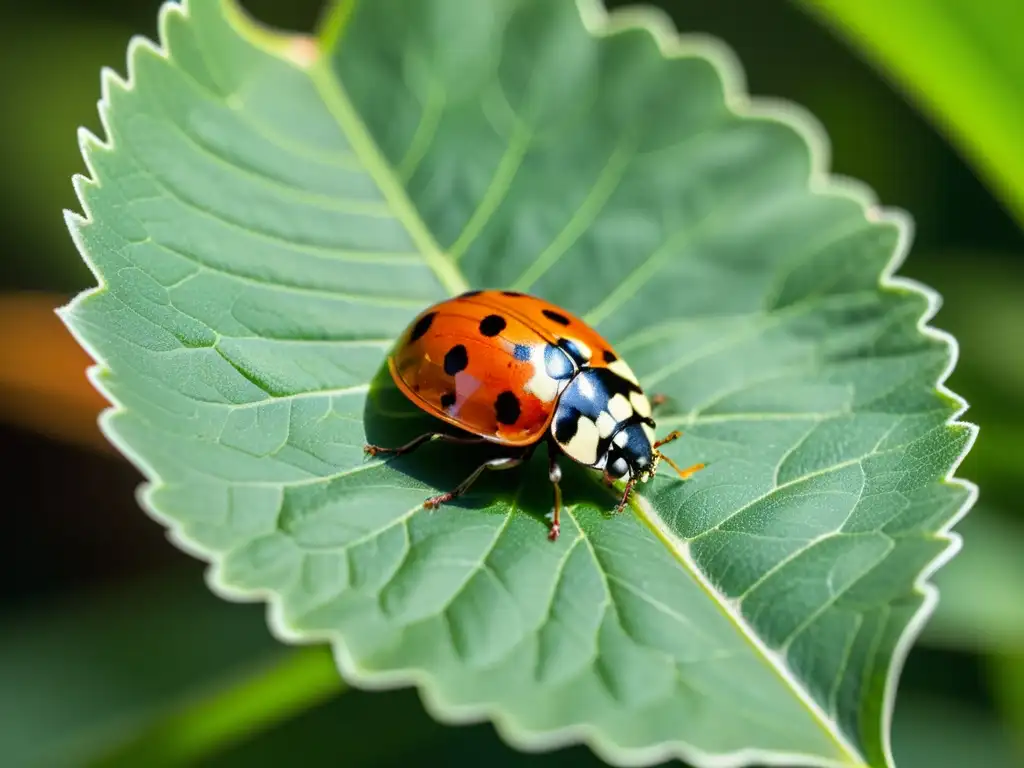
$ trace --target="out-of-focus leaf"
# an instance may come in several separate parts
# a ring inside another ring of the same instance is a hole
[[[821,138],[793,111],[758,112],[738,92],[739,74],[719,47],[679,39],[649,12],[607,19],[591,0],[427,0],[342,3],[325,25],[322,59],[308,41],[257,30],[231,3],[195,0],[184,10],[166,5],[160,29],[166,52],[137,44],[130,53],[130,85],[107,77],[102,104],[111,143],[82,138],[93,178],[77,184],[88,220],[71,218],[71,230],[103,281],[64,315],[103,366],[98,379],[120,406],[104,421],[108,432],[154,481],[145,502],[188,546],[214,561],[218,585],[230,593],[268,597],[283,635],[332,640],[342,671],[357,684],[418,683],[439,719],[493,718],[509,741],[536,749],[583,739],[610,759],[649,762],[675,754],[700,764],[758,760],[886,766],[893,664],[926,600],[917,579],[949,546],[941,530],[960,514],[972,491],[947,477],[972,440],[969,427],[951,423],[964,404],[937,388],[949,366],[953,343],[918,326],[931,312],[928,292],[883,278],[906,246],[907,229],[860,190],[835,186],[821,167]],[[478,485],[465,502],[434,514],[421,512],[424,497],[461,479],[470,456],[432,451],[393,464],[363,458],[366,435],[390,444],[421,424],[384,383],[383,354],[419,309],[469,286],[504,286],[552,298],[595,325],[625,354],[647,388],[670,397],[661,428],[682,427],[688,437],[670,449],[680,462],[710,461],[710,467],[685,484],[666,475],[647,485],[629,515],[606,518],[616,499],[588,472],[566,466],[566,519],[557,544],[545,536],[551,496],[542,462]]]
[[[1024,413],[1024,347],[1019,342],[1019,333],[1024,323],[1024,252],[988,252],[972,248],[924,253],[910,265],[915,273],[928,280],[945,298],[938,315],[944,326],[955,334],[961,343],[960,362],[954,375],[960,378],[984,379],[1001,397],[1017,402],[1019,410]]]
[[[904,88],[955,142],[1023,225],[1024,221],[1024,95],[1024,48],[1021,44],[1024,14],[1020,0],[856,0],[797,0],[836,29],[894,81]]]
[[[1000,710],[1006,722],[1006,728],[1013,740],[1013,745],[1018,758],[1018,765],[1024,765],[1024,640],[1014,648],[990,658],[988,664],[992,688]],[[1024,602],[1024,590],[1019,596]]]
[[[62,231],[60,209],[73,204],[74,197],[67,184],[68,175],[82,170],[81,158],[66,138],[89,115],[89,125],[97,124],[93,108],[100,67],[123,60],[123,51],[131,30],[94,21],[89,12],[68,20],[55,13],[35,14],[23,7],[16,13],[5,13],[0,54],[0,113],[3,117],[3,140],[0,144],[0,195],[8,228],[21,228],[20,238],[5,231],[6,239],[34,243],[32,253],[3,253],[0,262],[0,272],[12,284],[50,290],[78,290],[90,283],[90,275]]]
[[[0,419],[63,440],[94,449],[109,451],[112,447],[99,431],[97,419],[106,402],[86,378],[86,370],[92,362],[54,312],[66,299],[60,295],[27,293],[0,295]]]
[[[227,680],[222,687],[184,704],[144,725],[124,741],[89,763],[94,768],[105,768],[165,765],[186,765],[220,752],[238,741],[244,741],[257,732],[332,697],[344,689],[326,648],[317,647],[296,652],[259,667],[247,669],[243,680]]]
[[[135,731],[195,697],[226,684],[287,653],[266,631],[262,607],[226,603],[209,594],[197,568],[142,580],[95,594],[78,594],[58,602],[42,604],[32,611],[0,616],[0,763],[12,766],[81,766],[88,756],[99,754],[131,736]]]
[[[980,506],[956,528],[964,539],[963,549],[935,577],[941,596],[937,609],[927,625],[923,638],[927,642],[984,653],[1024,651],[1024,526],[1007,520],[989,508]]]
[[[504,746],[488,726],[442,730],[417,709],[415,697],[406,693],[368,694],[354,691],[236,746],[217,758],[216,768],[276,768],[293,757],[296,743],[303,745],[303,768],[334,768],[340,761],[336,738],[341,732],[347,766],[372,765],[376,768],[404,768],[414,762],[421,765],[459,766],[471,754],[473,763],[491,768],[600,768],[607,765],[578,747],[542,755],[516,753]],[[1012,735],[999,721],[959,703],[923,697],[901,695],[897,702],[893,726],[894,752],[898,768],[1017,768],[1021,764],[1014,750]],[[680,762],[666,762],[664,768],[683,768]],[[362,734],[363,738],[351,738],[349,734]]]
[[[312,707],[298,716],[232,745],[208,763],[217,768],[277,768],[295,759],[296,745],[301,745],[302,768],[327,768],[372,766],[376,768],[405,768],[412,765],[458,767],[469,763],[497,768],[502,764],[498,757],[506,753],[517,755],[499,741],[488,724],[452,729],[437,723],[423,709],[421,701],[413,690],[370,692],[352,689],[326,703]],[[446,754],[444,749],[453,743],[463,754]],[[581,750],[589,759],[588,766],[601,765],[585,750]],[[545,766],[543,756],[531,755],[532,759]],[[486,731],[482,740],[479,731]]]
[[[908,696],[898,698],[893,725],[893,747],[896,765],[900,768],[1018,768],[1021,764],[1006,730],[998,720],[955,702]]]
[[[952,385],[972,403],[971,418],[981,426],[978,440],[964,464],[964,473],[980,482],[990,499],[996,494],[1002,504],[1014,504],[1007,511],[1014,513],[1020,511],[1019,490],[1024,479],[1024,453],[1021,449],[1021,437],[1024,433],[1024,346],[1020,342],[1020,331],[1024,326],[1024,253],[999,253],[965,249],[924,253],[907,265],[914,275],[935,286],[945,299],[935,321],[956,336],[961,343],[958,365],[950,380]]]

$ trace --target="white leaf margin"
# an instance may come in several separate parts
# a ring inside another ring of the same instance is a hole
[[[87,185],[100,186],[88,155],[90,145],[113,151],[115,145],[80,127],[77,139],[88,174],[74,174],[72,181],[84,215],[65,209],[64,218],[74,243],[98,283],[55,311],[78,343],[96,362],[85,371],[89,381],[111,404],[99,417],[100,432],[148,479],[136,492],[139,507],[166,529],[168,539],[181,550],[209,564],[205,575],[208,589],[231,602],[266,602],[268,627],[281,642],[296,645],[330,643],[339,672],[347,682],[365,689],[384,690],[415,686],[427,711],[436,721],[454,726],[491,721],[503,741],[524,752],[542,752],[584,743],[606,763],[618,766],[645,766],[677,758],[700,768],[740,768],[751,764],[843,768],[869,768],[861,755],[807,693],[780,656],[765,646],[729,602],[719,595],[721,608],[777,670],[855,762],[837,762],[806,754],[744,749],[726,753],[709,753],[685,742],[669,742],[646,748],[624,748],[611,742],[593,726],[575,726],[548,732],[527,731],[497,705],[464,706],[444,701],[430,674],[422,670],[375,672],[360,669],[347,648],[344,637],[336,633],[297,633],[286,624],[281,596],[266,590],[240,589],[224,581],[219,555],[189,538],[176,521],[165,516],[152,503],[150,494],[164,483],[158,472],[124,442],[110,421],[126,408],[103,384],[101,377],[108,369],[102,357],[73,326],[73,312],[79,304],[107,288],[77,231],[92,220],[82,191]],[[934,385],[937,393],[957,406],[945,425],[967,430],[966,444],[941,482],[968,491],[961,508],[933,535],[948,544],[916,577],[913,587],[924,598],[894,647],[884,688],[881,734],[887,767],[892,765],[891,727],[897,684],[909,652],[938,603],[938,589],[928,580],[961,550],[962,537],[951,529],[974,507],[978,494],[977,484],[954,475],[977,439],[978,425],[958,418],[969,408],[967,402],[945,385],[959,359],[957,338],[929,324],[943,303],[938,292],[915,280],[894,275],[907,258],[913,237],[913,221],[905,211],[880,206],[872,189],[860,181],[828,173],[831,150],[826,130],[810,112],[790,101],[749,95],[743,69],[733,50],[720,39],[697,33],[679,33],[666,13],[654,6],[633,6],[609,12],[599,0],[574,0],[586,30],[597,38],[640,28],[651,35],[665,58],[703,57],[722,79],[726,105],[737,117],[773,119],[799,134],[810,151],[810,192],[843,196],[860,205],[868,222],[894,224],[900,237],[879,279],[879,290],[898,289],[924,296],[928,305],[916,324],[920,334],[947,346],[948,364]],[[283,33],[260,25],[230,0],[165,0],[158,12],[158,39],[164,41],[170,15],[185,17],[192,2],[220,2],[231,24],[252,44],[302,70],[318,62],[316,39],[305,35]],[[136,87],[132,61],[142,48],[169,62],[167,49],[138,34],[128,41],[125,79],[106,66],[101,70],[101,95],[97,107],[105,136],[112,136],[106,117],[111,89],[131,91]],[[714,596],[715,590],[685,552],[685,546],[662,524],[648,501],[638,498],[637,513]]]

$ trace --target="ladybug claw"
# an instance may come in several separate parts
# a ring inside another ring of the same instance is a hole
[[[553,542],[557,540],[559,536],[560,532],[560,525],[557,523],[553,523],[550,529],[548,536],[549,541]]]

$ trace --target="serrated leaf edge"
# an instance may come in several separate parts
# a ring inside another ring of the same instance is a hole
[[[774,651],[766,647],[729,602],[716,591],[686,552],[686,545],[662,524],[648,501],[637,495],[633,508],[758,651],[771,664],[830,735],[855,762],[837,762],[810,755],[747,749],[726,753],[708,753],[682,741],[638,749],[612,745],[597,727],[575,726],[544,733],[523,730],[498,704],[467,706],[444,702],[429,672],[412,669],[387,673],[360,671],[339,633],[301,634],[288,628],[280,595],[266,590],[239,589],[222,580],[220,556],[186,537],[177,521],[168,518],[152,504],[151,494],[163,484],[158,472],[121,439],[111,422],[125,408],[103,384],[106,363],[75,327],[75,307],[107,289],[77,230],[91,220],[82,187],[100,184],[89,158],[88,144],[114,149],[106,112],[111,88],[135,90],[134,58],[142,48],[169,62],[167,49],[137,34],[128,43],[125,79],[106,66],[101,70],[101,96],[97,106],[106,142],[83,128],[78,130],[79,146],[88,172],[72,178],[83,215],[66,209],[63,216],[74,243],[98,283],[55,311],[76,340],[96,362],[85,372],[90,383],[112,404],[100,414],[99,425],[104,436],[150,481],[137,489],[137,501],[147,514],[166,528],[169,540],[184,551],[210,564],[205,576],[208,587],[221,598],[238,602],[266,602],[269,629],[283,642],[298,645],[329,641],[342,676],[364,688],[385,689],[415,685],[429,714],[441,723],[462,724],[491,720],[504,740],[524,751],[544,751],[583,742],[610,765],[639,766],[676,758],[708,768],[732,768],[757,763],[768,765],[868,767],[866,763]],[[859,204],[869,222],[894,224],[899,236],[893,255],[878,279],[880,290],[913,292],[925,298],[928,304],[916,325],[922,335],[942,343],[950,351],[947,366],[935,383],[936,392],[957,406],[945,426],[968,431],[964,447],[942,481],[968,491],[961,508],[933,535],[948,545],[919,573],[913,587],[924,599],[895,646],[885,684],[881,729],[886,765],[892,767],[891,726],[897,682],[910,649],[938,603],[938,590],[928,579],[959,552],[963,539],[951,529],[970,511],[978,496],[977,485],[954,475],[977,438],[978,425],[959,419],[969,405],[945,385],[960,356],[957,339],[929,324],[942,304],[938,293],[917,281],[894,275],[908,255],[914,224],[904,211],[881,207],[867,184],[828,173],[830,148],[826,132],[814,116],[791,102],[747,95],[743,70],[733,51],[719,39],[700,34],[679,34],[666,14],[656,7],[634,6],[609,13],[599,0],[575,0],[586,30],[597,37],[640,28],[652,35],[664,57],[699,56],[707,60],[721,77],[727,107],[739,117],[774,119],[795,131],[808,146],[811,159],[810,192],[839,194]],[[237,31],[253,44],[315,78],[318,57],[310,54],[308,36],[281,34],[260,25],[237,6],[235,0],[199,0],[220,2]],[[395,180],[380,175],[387,165],[371,140],[360,149],[371,154],[374,177],[407,226],[419,222],[407,197]],[[466,286],[459,273],[444,257],[429,231],[410,231],[440,280],[453,294]],[[186,18],[191,0],[165,0],[158,13],[158,40],[165,40],[168,17],[175,12]],[[290,40],[303,47],[289,47]]]

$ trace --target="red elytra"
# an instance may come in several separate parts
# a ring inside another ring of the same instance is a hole
[[[606,484],[625,479],[626,487],[616,511],[622,511],[637,483],[652,478],[662,458],[684,479],[705,466],[701,463],[682,470],[658,449],[682,434],[674,431],[661,440],[655,440],[652,406],[630,368],[600,334],[575,315],[543,299],[513,291],[470,291],[427,308],[405,329],[388,360],[389,370],[400,391],[418,407],[459,430],[461,434],[429,432],[400,447],[365,446],[369,454],[406,454],[432,440],[465,443],[491,443],[508,447],[508,455],[486,461],[453,490],[428,499],[424,505],[433,508],[465,492],[485,469],[507,469],[524,463],[542,441],[548,443],[549,473],[556,499],[549,538],[555,540],[559,535],[561,502],[559,457],[562,453],[580,464],[602,471]]]

